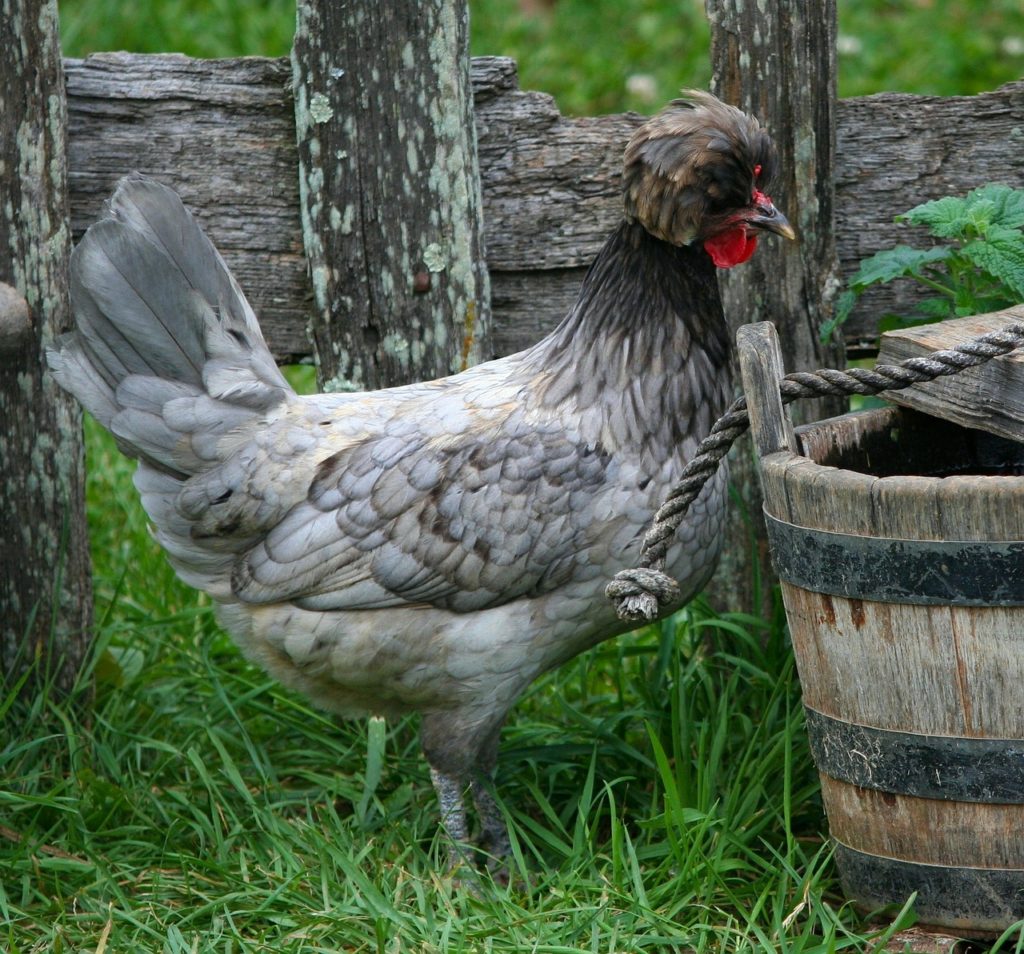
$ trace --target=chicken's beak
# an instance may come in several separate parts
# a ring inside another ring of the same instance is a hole
[[[771,201],[766,199],[756,205],[756,213],[747,220],[748,226],[754,228],[775,233],[790,240],[795,240],[797,236],[795,231],[784,214],[777,209]]]

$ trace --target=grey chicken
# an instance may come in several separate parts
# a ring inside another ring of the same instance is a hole
[[[646,527],[669,487],[730,398],[729,343],[715,272],[749,258],[761,229],[793,238],[789,224],[765,193],[776,163],[773,146],[757,121],[705,93],[691,92],[639,128],[624,153],[624,217],[596,258],[567,317],[536,346],[443,379],[361,394],[296,395],[274,364],[253,312],[221,258],[172,190],[136,174],[120,182],[105,218],[91,227],[73,254],[71,274],[75,329],[48,355],[53,373],[139,462],[134,481],[158,539],[182,580],[212,596],[219,620],[249,658],[326,709],[345,715],[422,713],[422,745],[440,803],[442,822],[456,845],[469,840],[463,796],[470,789],[479,813],[480,845],[497,858],[508,850],[508,834],[489,787],[503,721],[520,694],[536,677],[626,628],[602,593],[614,573],[634,563]],[[665,565],[682,586],[680,604],[703,587],[717,560],[726,482],[721,472],[692,507]]]

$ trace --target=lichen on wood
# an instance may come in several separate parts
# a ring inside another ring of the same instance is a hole
[[[17,681],[38,659],[37,679],[52,676],[59,687],[70,688],[88,643],[91,620],[91,587],[85,518],[80,412],[72,399],[59,390],[45,370],[44,348],[69,324],[67,268],[71,237],[67,201],[64,88],[56,5],[52,0],[9,0],[0,23],[0,129],[0,174],[5,200],[0,207],[0,282],[6,285],[4,346],[0,355],[0,535],[0,683]]]
[[[309,261],[313,298],[310,326],[322,384],[330,390],[358,390],[448,374],[461,368],[467,337],[472,343],[468,357],[474,361],[487,354],[489,289],[483,257],[481,207],[469,68],[466,4],[443,0],[382,4],[363,2],[340,5],[321,0],[299,2],[292,62],[303,240]],[[425,271],[431,276],[427,284],[417,277]],[[466,324],[474,316],[472,335]]]

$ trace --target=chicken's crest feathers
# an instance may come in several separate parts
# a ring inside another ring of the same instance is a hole
[[[736,210],[749,205],[756,190],[765,192],[775,173],[777,158],[770,137],[756,119],[702,91],[688,90],[685,97],[674,101],[635,131],[625,151],[623,185],[626,218],[640,222],[652,235],[678,246],[715,235]]]

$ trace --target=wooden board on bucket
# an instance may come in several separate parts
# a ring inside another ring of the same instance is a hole
[[[966,427],[981,429],[1024,443],[1024,348],[993,359],[978,367],[898,391],[885,392],[882,396],[890,401]],[[937,350],[951,348],[989,332],[1000,330],[1012,324],[1024,325],[1024,304],[1006,310],[884,333],[880,346],[878,364],[896,364],[909,357],[923,357]]]

